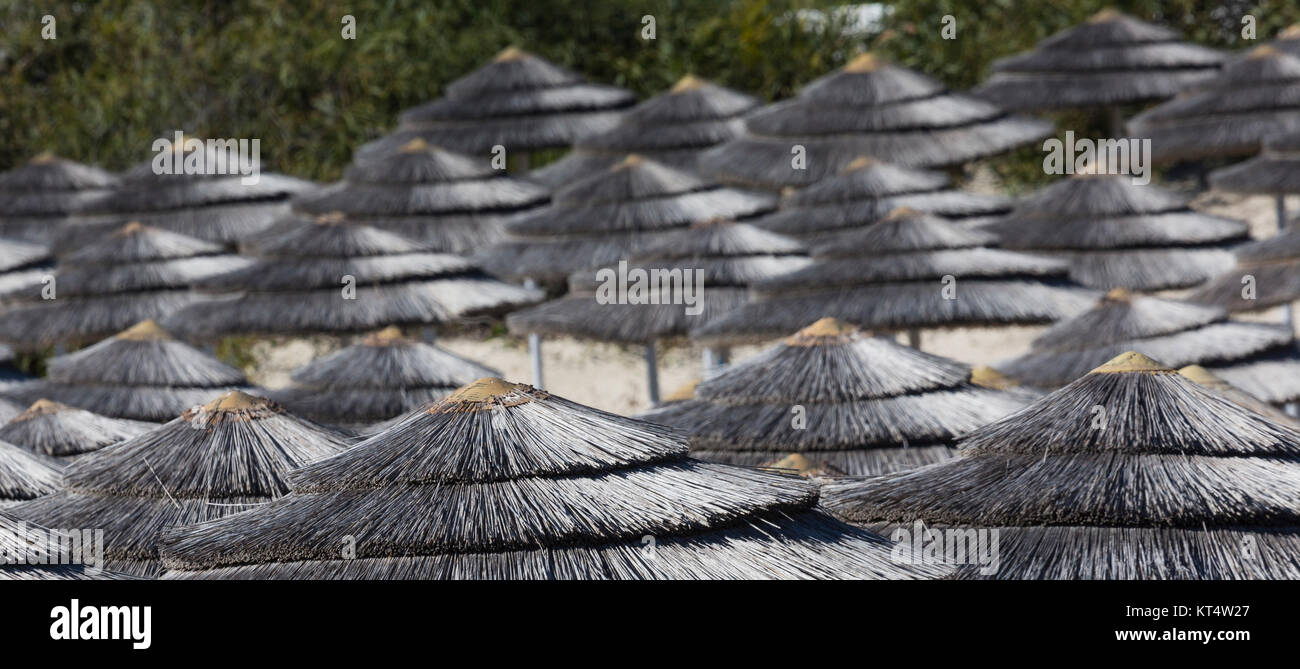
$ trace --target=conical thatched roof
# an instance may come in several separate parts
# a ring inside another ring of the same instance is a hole
[[[1295,491],[1300,478],[1300,433],[1247,410],[1140,354],[1128,352],[1013,415],[971,433],[962,440],[958,458],[915,471],[863,481],[834,482],[825,487],[829,510],[854,522],[871,525],[922,522],[940,527],[999,529],[999,565],[995,574],[980,574],[976,565],[959,568],[958,577],[1013,579],[1213,579],[1300,578],[1300,514]]]
[[[1020,408],[1024,403],[1007,393],[972,385],[970,367],[909,348],[828,317],[820,320],[771,349],[736,364],[695,386],[694,397],[650,412],[642,418],[680,428],[689,434],[692,454],[705,460],[755,466],[794,452],[852,475],[882,474],[936,462],[952,456],[950,445],[956,437]]]
[[[1080,174],[1056,182],[1020,201],[1010,216],[982,228],[998,236],[1004,248],[1048,253],[1070,262],[1070,278],[1081,284],[1098,289],[1124,288],[1145,291],[1192,287],[1231,267],[1231,247],[1248,239],[1248,227],[1244,222],[1203,214],[1189,208],[1185,197],[1154,185],[1136,185],[1128,175]]]
[[[47,247],[39,243],[15,239],[0,239],[0,296],[8,295],[39,289],[42,280],[52,273],[52,257]]]
[[[349,444],[336,432],[290,415],[270,401],[233,391],[191,409],[156,429],[116,445],[83,456],[69,466],[63,490],[50,496],[8,508],[14,516],[51,527],[103,528],[105,533],[105,558],[108,568],[141,576],[157,573],[158,539],[165,528],[213,519],[257,507],[289,491],[285,475],[292,469],[345,451]]]
[[[1235,403],[1279,423],[1299,426],[1296,419],[1234,386],[1209,370],[1199,365],[1189,365],[1178,370],[1179,374],[1213,391]]]
[[[770,195],[722,187],[689,173],[632,153],[612,168],[557,190],[549,207],[520,215],[505,225],[510,237],[481,255],[485,267],[496,276],[559,283],[572,272],[597,268],[626,259],[665,239],[673,230],[718,218],[745,218],[771,210],[776,204]]]
[[[747,135],[705,153],[700,163],[704,172],[728,182],[775,189],[785,186],[805,186],[835,173],[859,156],[867,155],[900,165],[929,167],[953,165],[996,154],[1048,136],[1052,123],[1012,116],[993,105],[967,95],[948,91],[938,81],[909,69],[889,64],[873,54],[862,54],[847,65],[806,85],[796,98],[770,105],[746,117]],[[797,144],[807,149],[804,170],[798,167],[791,149]]]
[[[45,563],[49,558],[48,553],[52,544],[56,545],[69,535],[54,532],[0,512],[0,556],[5,556],[6,560],[0,560],[0,581],[71,580],[120,580],[128,577],[94,568],[92,550],[82,542],[81,562]],[[74,559],[79,556],[73,554],[60,559]],[[63,546],[76,546],[69,541]],[[84,535],[76,538],[83,539]]]
[[[289,476],[295,493],[248,513],[172,533],[163,554],[171,578],[609,579],[912,578],[936,574],[927,568],[891,563],[888,544],[872,534],[854,531],[816,510],[817,488],[795,477],[687,459],[684,439],[668,428],[594,410],[526,386],[483,378],[452,395],[406,416],[394,427],[329,460],[301,468]],[[338,559],[344,536],[353,539],[355,559]]]
[[[21,349],[38,349],[54,343],[81,343],[95,341],[145,319],[158,319],[191,303],[205,301],[204,297],[189,291],[192,286],[214,276],[251,265],[250,260],[224,252],[219,244],[131,222],[110,234],[60,258],[53,279],[54,299],[46,299],[46,285],[42,282],[19,289],[13,297],[24,303],[9,311],[0,323],[0,338]]]
[[[952,189],[950,180],[944,173],[889,164],[867,157],[858,157],[837,173],[803,189],[791,190],[784,195],[777,210],[754,220],[755,225],[771,231],[811,241],[846,230],[874,223],[895,209],[904,207],[953,219],[973,219],[1008,213],[1011,209],[1011,200],[1002,196],[970,193]]]
[[[1243,245],[1235,249],[1236,265],[1198,288],[1185,298],[1189,301],[1214,305],[1233,312],[1258,311],[1300,300],[1300,226],[1293,222],[1289,227],[1275,236]],[[1248,297],[1247,284],[1253,284],[1253,298]]]
[[[59,158],[49,153],[42,153],[32,158],[28,163],[0,173],[0,237],[21,239],[46,244],[57,236],[57,228],[65,222],[67,217],[80,211],[88,203],[102,196],[117,184],[117,178],[102,169]]]
[[[61,485],[62,477],[61,466],[53,459],[30,451],[15,445],[0,441],[0,508],[8,507],[15,503],[36,498],[54,493]]]
[[[42,399],[34,403],[25,411],[0,426],[0,440],[19,446],[43,455],[57,458],[80,455],[141,434],[155,426],[148,423],[106,417],[48,400]]]
[[[301,198],[295,204],[296,209],[312,214],[341,212],[350,219],[380,229],[391,231],[428,244],[430,250],[466,254],[497,241],[502,233],[501,224],[509,215],[547,202],[548,194],[543,188],[527,181],[506,177],[503,172],[492,169],[486,160],[451,152],[432,146],[421,139],[414,139],[392,152],[348,167],[343,181]]]
[[[534,171],[529,177],[554,189],[606,170],[630,153],[646,156],[664,164],[689,170],[696,169],[699,156],[702,151],[737,137],[744,131],[742,116],[760,104],[756,98],[712,83],[693,75],[686,75],[669,90],[646,100],[629,110],[615,126],[607,131],[579,138],[574,143],[574,151],[556,162]]]
[[[137,165],[124,172],[118,188],[86,205],[75,224],[63,227],[55,247],[60,253],[81,246],[130,221],[139,221],[147,225],[230,246],[261,230],[288,211],[288,198],[311,191],[315,185],[305,180],[268,172],[260,172],[256,183],[244,183],[240,174],[180,174],[187,160],[210,171],[222,164],[232,173],[239,165],[237,147],[222,148],[206,144],[186,150],[183,143],[173,145],[175,173],[155,173],[156,158]]]
[[[31,403],[44,398],[109,417],[158,422],[170,420],[192,406],[204,403],[228,389],[247,384],[242,372],[177,339],[153,321],[144,321],[118,334],[79,351],[49,359],[48,379],[21,385],[4,392]]]
[[[1270,402],[1285,402],[1300,398],[1300,356],[1291,332],[1287,326],[1227,320],[1227,312],[1215,307],[1154,297],[1136,296],[1120,289],[1108,293],[1093,309],[1054,325],[1035,341],[1030,353],[997,365],[999,370],[1027,385],[1050,389],[1062,386],[1123,351],[1140,350],[1176,366],[1200,364],[1249,393]]]
[[[433,324],[501,313],[539,300],[541,293],[491,279],[464,257],[429,251],[429,244],[357,223],[337,212],[308,218],[296,216],[278,222],[249,242],[247,247],[257,260],[245,269],[214,277],[203,284],[210,291],[243,291],[241,295],[179,311],[164,321],[165,327],[190,340],[211,339],[233,334],[288,334],[364,332],[392,325]]]
[[[394,418],[430,401],[451,394],[456,388],[495,371],[440,348],[403,337],[399,329],[390,327],[368,336],[359,343],[317,359],[292,373],[293,387],[273,392],[271,396],[296,414],[325,423],[348,425],[369,424]]]
[[[512,332],[565,335],[607,341],[649,343],[661,339],[683,336],[746,302],[749,284],[799,269],[810,263],[797,241],[749,225],[727,220],[713,220],[675,231],[638,253],[625,265],[575,273],[569,280],[571,295],[511,314],[506,320]],[[645,273],[647,303],[620,303],[605,279],[616,281],[620,271],[629,277],[628,293],[638,271]],[[653,277],[666,277],[667,283]]]
[[[605,131],[616,125],[623,110],[636,102],[633,93],[613,86],[587,83],[580,75],[517,48],[511,47],[502,51],[489,63],[446,86],[442,97],[402,113],[399,127],[391,134],[362,146],[357,153],[359,157],[381,154],[416,138],[457,152],[485,155],[496,145],[504,146],[509,152],[568,147],[577,137]]]
[[[1159,163],[1222,157],[1246,156],[1259,152],[1263,140],[1300,129],[1300,57],[1289,55],[1269,45],[1256,48],[1224,65],[1219,75],[1190,91],[1134,117],[1127,126],[1131,136],[1150,138],[1153,159]]]
[[[876,223],[827,238],[812,248],[815,262],[806,268],[754,284],[758,298],[693,332],[693,336],[703,341],[735,342],[768,339],[793,331],[826,315],[869,329],[892,330],[938,327],[1042,323],[1050,322],[1087,308],[1094,294],[1064,282],[1065,266],[1061,261],[984,247],[993,240],[988,234],[909,209],[898,209]]]
[[[1052,35],[1027,52],[995,60],[991,78],[972,93],[1004,108],[1018,110],[1054,110],[1085,107],[1109,106],[1167,99],[1186,88],[1203,83],[1213,77],[1227,56],[1222,52],[1182,41],[1174,30],[1144,22],[1110,8],[1097,13],[1082,24]]]
[[[1232,192],[1283,195],[1300,193],[1300,132],[1291,132],[1281,135],[1264,138],[1262,152],[1257,156],[1239,163],[1210,172],[1209,181],[1214,189]]]

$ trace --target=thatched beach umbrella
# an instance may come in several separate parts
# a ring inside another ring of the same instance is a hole
[[[577,137],[607,130],[615,126],[623,110],[636,102],[633,94],[618,87],[587,83],[582,76],[515,47],[509,47],[499,53],[490,63],[447,85],[441,98],[403,112],[396,132],[361,146],[356,155],[362,158],[384,153],[418,138],[451,150],[476,155],[486,155],[497,145],[503,146],[509,154],[525,157],[534,150],[569,147]]]
[[[443,150],[417,138],[401,146],[396,151],[354,164],[347,169],[343,181],[299,198],[294,209],[312,214],[342,212],[350,220],[393,232],[427,244],[430,250],[467,255],[498,240],[502,234],[502,222],[511,215],[546,202],[549,198],[546,190],[530,182],[505,176],[504,171],[494,170],[486,160]]]
[[[44,398],[109,417],[158,422],[170,420],[188,408],[204,403],[231,388],[245,386],[247,382],[242,372],[175,338],[150,319],[77,352],[49,359],[48,378],[5,390],[5,394],[31,403]]]
[[[180,173],[186,160],[210,171],[220,164],[231,172],[239,165],[236,147],[220,147],[207,144],[186,146],[190,138],[173,144],[174,173],[156,174],[153,158],[123,172],[118,188],[86,204],[76,221],[62,227],[55,246],[60,253],[76,248],[130,221],[139,221],[150,226],[230,246],[263,229],[288,211],[288,198],[314,189],[316,184],[301,179],[269,172],[260,172],[255,183],[246,183],[240,174]]]
[[[1066,266],[1062,261],[990,248],[994,236],[930,215],[901,207],[874,224],[827,238],[813,247],[814,263],[806,268],[753,284],[757,299],[692,332],[693,338],[705,343],[732,343],[770,339],[790,333],[821,317],[828,316],[871,330],[900,331],[928,328],[1048,323],[1087,308],[1096,295],[1065,281]]]
[[[655,345],[659,341],[680,338],[746,302],[750,283],[800,269],[809,263],[802,245],[793,240],[743,223],[727,220],[712,220],[673,232],[616,266],[576,273],[570,277],[570,295],[509,315],[506,322],[512,332],[567,336],[604,341],[641,344],[645,346],[650,402],[659,402]],[[617,282],[623,277],[630,294],[639,274],[644,278],[642,299],[619,299]]]
[[[1300,299],[1300,229],[1293,225],[1276,236],[1242,245],[1234,250],[1236,265],[1198,288],[1187,296],[1188,301],[1214,305],[1232,312],[1253,312],[1285,304],[1289,313],[1291,303]]]
[[[695,386],[694,397],[641,415],[644,419],[677,427],[689,434],[692,454],[704,460],[752,466],[766,463],[793,451],[818,464],[827,464],[850,475],[881,474],[915,467],[951,458],[954,438],[1020,408],[1024,403],[1016,396],[972,384],[970,367],[906,347],[828,317],[807,327],[771,349],[740,362]]]
[[[62,467],[53,459],[33,452],[15,445],[0,441],[0,508],[5,508],[20,502],[52,494],[58,490],[62,482]]]
[[[339,433],[291,415],[269,401],[233,390],[201,406],[194,406],[172,420],[144,434],[79,458],[68,467],[64,488],[54,495],[9,507],[13,516],[51,527],[104,528],[106,567],[126,573],[147,576],[158,574],[158,540],[165,528],[204,521],[255,508],[287,492],[286,474],[290,470],[346,450],[349,444]]]
[[[572,152],[555,162],[531,173],[529,177],[555,189],[610,168],[629,153],[636,153],[677,168],[695,170],[702,151],[737,137],[744,131],[742,116],[760,104],[756,98],[712,83],[693,75],[685,75],[668,91],[650,98],[628,110],[616,126],[604,132],[576,138]]]
[[[1182,41],[1176,31],[1139,20],[1112,9],[1105,9],[1092,16],[1084,23],[1052,35],[1027,52],[996,60],[992,66],[993,74],[987,82],[972,92],[990,102],[1011,110],[1055,110],[1104,107],[1114,110],[1120,105],[1164,100],[1189,87],[1203,83],[1213,77],[1227,56],[1222,52]]]
[[[1125,288],[1142,292],[1195,286],[1232,267],[1231,247],[1248,240],[1248,227],[1244,222],[1201,213],[1190,208],[1186,197],[1154,185],[1135,185],[1130,176],[1103,174],[1078,174],[1058,181],[1020,201],[1011,215],[982,228],[999,236],[1002,247],[1025,251],[1040,251],[1070,262],[1070,278],[1083,285],[1100,289]]]
[[[40,243],[16,239],[0,239],[0,296],[19,294],[37,288],[46,277],[52,275],[53,259],[48,248]]]
[[[1092,309],[1052,326],[1035,340],[1029,353],[996,366],[999,370],[1026,385],[1049,389],[1063,386],[1113,357],[1128,350],[1140,350],[1176,366],[1200,364],[1248,393],[1272,403],[1284,403],[1300,398],[1300,354],[1290,328],[1274,324],[1234,321],[1220,308],[1161,298],[1135,295],[1119,288],[1108,293]]]
[[[1194,89],[1134,117],[1127,126],[1130,136],[1150,138],[1153,161],[1160,163],[1249,155],[1259,152],[1262,142],[1270,137],[1300,130],[1300,58],[1285,53],[1272,46],[1263,45],[1226,63],[1217,76]]]
[[[297,470],[289,476],[294,493],[247,513],[173,532],[163,548],[169,578],[565,579],[691,579],[916,578],[936,575],[935,570],[890,562],[888,543],[866,532],[855,532],[816,509],[817,488],[797,478],[759,470],[704,463],[688,458],[685,439],[668,428],[591,409],[526,386],[483,378],[452,395],[407,415],[397,425],[336,457]],[[348,540],[356,553],[343,560],[339,549]]]
[[[937,532],[997,529],[999,550],[996,573],[979,573],[984,564],[958,567],[958,578],[1039,579],[1231,579],[1300,578],[1300,514],[1297,492],[1300,481],[1300,432],[1247,410],[1140,354],[1129,351],[1012,416],[972,432],[960,442],[959,458],[910,472],[861,481],[834,482],[825,487],[827,509],[844,518],[867,526],[932,524]],[[915,536],[913,546],[929,542]]]
[[[189,290],[204,279],[251,265],[251,260],[225,252],[220,244],[131,222],[111,233],[61,257],[50,284],[43,282],[19,289],[11,298],[22,300],[0,320],[0,339],[19,349],[39,349],[52,344],[77,344],[98,340],[146,319],[157,319],[206,297]]]
[[[1188,365],[1178,370],[1179,374],[1206,388],[1211,390],[1237,404],[1276,422],[1300,426],[1296,419],[1279,410],[1273,406],[1243,391],[1207,369],[1199,365]]]
[[[163,322],[164,326],[188,340],[209,340],[232,334],[272,335],[367,332],[391,325],[429,325],[500,313],[540,300],[540,293],[492,279],[481,272],[472,261],[456,255],[431,252],[427,244],[352,221],[338,212],[308,218],[296,215],[278,222],[245,245],[257,257],[250,267],[211,278],[203,283],[205,289],[221,292],[242,291],[237,297],[206,303],[174,313]]]
[[[870,53],[859,56],[842,68],[807,84],[796,98],[769,105],[745,118],[748,134],[705,153],[699,162],[703,171],[724,181],[772,189],[808,185],[835,173],[864,154],[895,164],[924,167],[950,166],[997,154],[1050,135],[1052,123],[1013,116],[995,106],[970,96],[949,91],[936,80],[909,69],[885,63],[882,59]]]
[[[399,328],[390,327],[366,337],[360,342],[315,360],[292,373],[293,386],[270,393],[270,397],[296,414],[322,423],[349,426],[363,426],[394,418],[430,401],[451,394],[457,388],[485,375],[496,374],[493,370],[440,348],[403,337]]]
[[[1213,189],[1230,192],[1272,195],[1275,199],[1278,232],[1285,230],[1287,214],[1284,197],[1289,194],[1300,194],[1300,132],[1292,132],[1283,135],[1266,138],[1260,155],[1240,163],[1216,170],[1209,174],[1209,181]]]
[[[607,170],[557,190],[549,207],[522,214],[506,224],[508,238],[480,255],[486,269],[498,276],[557,284],[576,271],[597,268],[626,259],[667,237],[672,231],[717,218],[741,219],[769,211],[776,205],[770,195],[722,187],[690,173],[632,154]]]
[[[117,178],[102,169],[59,158],[50,153],[42,153],[32,158],[28,163],[0,173],[0,237],[21,239],[47,245],[56,238],[58,229],[72,215],[82,210],[88,203],[101,197],[117,185]]]
[[[150,423],[111,418],[49,400],[41,399],[32,404],[28,409],[0,426],[0,441],[4,441],[52,458],[66,458],[90,452],[141,434],[156,426]]]
[[[950,177],[940,172],[904,167],[887,163],[860,155],[839,172],[803,189],[790,189],[784,194],[776,211],[752,220],[755,226],[808,241],[820,240],[827,236],[876,222],[895,209],[904,207],[964,222],[980,222],[986,217],[1004,214],[1011,210],[1011,201],[1003,196],[971,193],[952,189]]]

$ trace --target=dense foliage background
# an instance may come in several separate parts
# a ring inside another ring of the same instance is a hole
[[[873,48],[962,89],[985,79],[992,59],[1017,52],[1107,6],[1175,26],[1191,40],[1226,48],[1242,48],[1241,15],[1255,15],[1260,43],[1300,17],[1300,6],[1293,0],[1242,1],[1172,0],[897,0],[879,28],[851,31],[840,18],[813,22],[794,18],[793,10],[844,4],[819,0],[399,0],[372,1],[288,0],[129,1],[35,3],[27,0],[0,0],[0,170],[44,149],[116,170],[148,158],[151,141],[176,129],[212,137],[261,137],[264,167],[324,180],[338,176],[355,146],[388,130],[400,110],[437,96],[444,84],[484,62],[506,45],[516,44],[601,80],[631,88],[643,96],[659,92],[688,71],[769,99],[786,96],[864,48]],[[942,40],[939,23],[946,13],[957,18],[958,39]],[[340,37],[342,15],[356,16],[357,39],[349,42]],[[57,17],[57,40],[41,40],[43,14]],[[641,40],[642,15],[655,16],[657,40]],[[1009,160],[1038,161],[1036,151]],[[1065,119],[1078,127],[1091,119]]]

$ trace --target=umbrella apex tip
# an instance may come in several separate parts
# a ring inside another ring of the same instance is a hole
[[[505,48],[494,57],[494,62],[506,62],[522,60],[528,55],[524,50],[516,46],[512,45]]]
[[[150,341],[169,340],[174,338],[153,319],[147,319],[115,335],[115,339],[131,341]]]
[[[972,368],[970,376],[970,383],[981,387],[996,390],[1005,390],[1019,385],[1017,380],[990,366],[981,365]]]
[[[1157,372],[1172,373],[1173,370],[1145,355],[1134,351],[1129,351],[1117,356],[1101,366],[1089,372],[1093,374],[1102,373],[1130,373]]]
[[[843,67],[843,72],[856,73],[868,73],[876,71],[883,67],[885,63],[881,58],[870,52],[864,52],[855,57]]]
[[[545,395],[526,384],[509,382],[498,377],[484,377],[459,388],[452,394],[436,402],[427,409],[428,414],[456,413],[482,410],[494,404],[513,406],[526,403]]]
[[[693,74],[686,74],[677,81],[670,90],[670,93],[676,94],[688,92],[700,89],[709,82]]]

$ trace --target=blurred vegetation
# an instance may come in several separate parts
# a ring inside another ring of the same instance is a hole
[[[1242,1],[1144,0],[1109,2],[1098,0],[897,0],[878,32],[847,34],[838,15],[817,24],[792,19],[792,10],[845,4],[826,0],[363,0],[221,0],[157,3],[127,1],[30,3],[26,0],[0,0],[0,170],[45,149],[117,170],[149,158],[151,141],[179,129],[205,137],[261,137],[264,167],[318,179],[336,178],[356,146],[389,130],[401,110],[438,96],[444,84],[482,64],[506,45],[516,44],[599,80],[625,86],[644,96],[662,91],[683,74],[695,73],[770,100],[795,94],[799,86],[837,66],[863,48],[876,48],[903,64],[937,76],[955,88],[967,88],[986,78],[992,59],[1015,53],[1107,6],[1172,25],[1197,42],[1225,48],[1242,48],[1240,16],[1254,14],[1260,43],[1300,17],[1295,0]],[[1014,181],[1040,176],[1041,152],[1028,148],[993,163],[998,172]],[[1082,115],[1060,118],[1079,133],[1092,130],[1098,120]],[[946,13],[957,18],[957,40],[942,40],[939,23]],[[57,40],[41,40],[43,14],[57,17]],[[356,16],[356,40],[341,39],[341,16]],[[656,18],[656,40],[641,40],[643,14]]]

